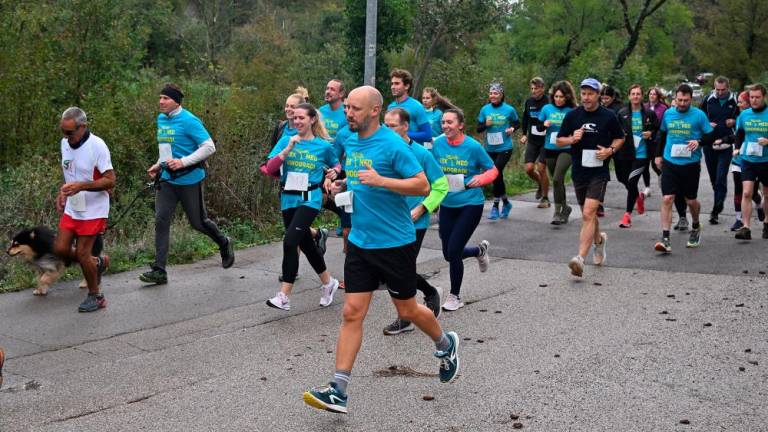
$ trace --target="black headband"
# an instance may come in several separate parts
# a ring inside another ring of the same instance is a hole
[[[168,86],[165,86],[160,92],[161,95],[164,95],[174,100],[176,103],[181,104],[184,96],[181,91]]]

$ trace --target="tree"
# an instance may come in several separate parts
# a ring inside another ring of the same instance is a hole
[[[640,34],[646,19],[658,11],[668,0],[657,0],[654,2],[651,0],[642,0],[641,7],[633,23],[630,17],[631,13],[630,6],[626,0],[618,0],[621,5],[624,25],[628,35],[625,46],[620,52],[613,67],[614,71],[621,70],[630,55],[636,47],[640,38]]]

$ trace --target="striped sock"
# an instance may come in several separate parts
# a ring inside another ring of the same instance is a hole
[[[332,381],[335,383],[338,390],[345,394],[347,393],[347,387],[349,383],[351,376],[351,371],[341,370],[336,370]]]

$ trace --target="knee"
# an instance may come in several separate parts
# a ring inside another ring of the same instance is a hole
[[[673,195],[665,195],[663,198],[663,203],[666,205],[671,205],[673,204],[675,200],[675,196]]]
[[[353,304],[349,302],[345,302],[342,315],[344,325],[345,324],[361,324],[364,317],[364,309]]]
[[[593,220],[596,216],[597,210],[596,208],[588,207],[584,206],[582,209],[582,220],[586,222],[587,221]]]
[[[398,308],[398,315],[401,319],[409,321],[414,321],[418,314],[418,305],[415,301],[405,305],[400,305]]]

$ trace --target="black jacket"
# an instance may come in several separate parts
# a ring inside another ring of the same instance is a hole
[[[531,130],[534,126],[540,131],[544,130],[542,122],[538,121],[538,116],[541,110],[549,101],[547,95],[545,94],[538,100],[532,97],[530,97],[525,101],[523,113],[521,121],[522,127],[522,133],[528,135],[528,139],[544,141],[544,135],[532,135]]]
[[[714,138],[719,139],[734,134],[735,129],[727,127],[725,123],[727,119],[736,119],[739,115],[740,111],[733,93],[731,93],[729,97],[722,106],[713,92],[702,101],[700,108],[706,114],[709,121],[717,124],[714,130]]]
[[[626,141],[615,155],[614,158],[618,160],[635,160],[635,149],[633,140],[632,119],[632,113],[630,105],[622,106],[618,111],[617,115],[624,131],[626,137]],[[645,140],[648,158],[653,158],[656,153],[656,137],[659,127],[658,119],[654,111],[643,107],[641,110],[642,116],[643,131],[649,131],[653,134],[650,139]]]

